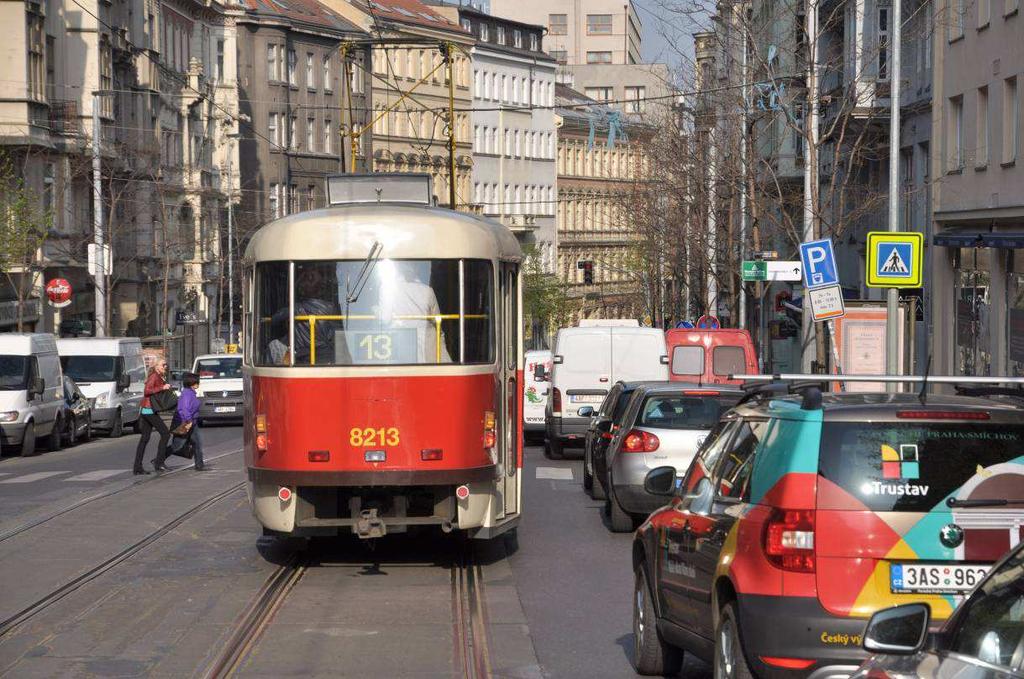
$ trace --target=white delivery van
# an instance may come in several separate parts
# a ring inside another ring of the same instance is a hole
[[[550,350],[531,350],[524,353],[524,387],[523,404],[524,420],[523,425],[525,438],[543,434],[545,426],[545,410],[549,394],[549,378],[552,366],[551,361],[552,354]]]
[[[63,338],[56,340],[63,372],[74,380],[84,395],[92,401],[92,423],[94,428],[106,431],[111,438],[120,437],[126,425],[138,425],[147,374],[140,338]]]
[[[242,369],[242,354],[208,354],[195,357],[192,371],[199,376],[199,385],[197,391],[201,404],[199,416],[201,425],[214,421],[233,420],[240,421],[243,417],[244,409]]]
[[[583,444],[590,418],[579,414],[580,409],[587,406],[597,409],[612,385],[618,381],[665,381],[669,380],[667,351],[664,332],[657,328],[592,326],[559,329],[552,358],[551,389],[549,400],[546,407],[545,424],[548,452],[554,457],[559,457],[566,442]]]
[[[578,323],[578,327],[608,327],[612,326],[621,327],[640,327],[639,321],[635,319],[622,319],[600,318],[593,318],[589,319],[580,319]]]
[[[63,378],[55,339],[51,334],[5,333],[0,335],[0,443],[19,451],[22,456],[35,454],[38,439],[50,450],[61,448],[63,424],[60,420],[64,403]]]

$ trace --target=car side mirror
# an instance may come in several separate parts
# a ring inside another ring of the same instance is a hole
[[[123,391],[129,388],[131,383],[131,379],[130,375],[126,374],[122,374],[117,381],[117,387],[118,391]]]
[[[660,363],[663,365],[668,365],[669,363],[669,357],[666,355],[662,355],[660,358]]]
[[[539,364],[535,366],[533,376],[536,381],[545,381],[546,377],[546,373],[545,369],[543,365]]]
[[[553,364],[562,364],[563,362],[563,357],[560,355],[553,355],[552,360]]]
[[[45,380],[42,378],[36,377],[29,382],[28,395],[30,399],[42,395],[45,391]]]
[[[583,406],[578,411],[578,415],[582,417],[592,417],[594,414],[594,408],[591,406]]]
[[[877,611],[871,618],[865,630],[863,646],[866,651],[873,653],[903,655],[912,655],[923,649],[927,638],[930,616],[930,606],[920,603],[912,603]]]
[[[647,473],[644,480],[644,488],[647,493],[658,496],[668,496],[673,495],[676,489],[676,480],[677,472],[675,468],[671,466],[662,466],[654,469]]]

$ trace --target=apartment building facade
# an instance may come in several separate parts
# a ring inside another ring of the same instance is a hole
[[[1021,86],[1024,82],[1024,52],[1020,49],[1024,25],[1019,0],[985,0],[975,3],[937,0],[934,39],[934,139],[930,161],[938,180],[930,183],[934,211],[930,276],[933,293],[931,300],[933,370],[959,374],[1024,375],[1024,160],[1021,156]]]
[[[362,150],[368,155],[367,166],[374,172],[423,172],[431,175],[438,204],[459,209],[471,209],[472,197],[471,59],[474,37],[459,26],[457,7],[429,6],[417,0],[390,0],[387,4],[363,0],[324,0],[323,3],[372,36],[380,45],[374,45],[371,52],[369,97],[371,102],[372,150]],[[451,205],[448,135],[450,113],[455,133],[455,205]],[[450,48],[454,86],[449,93],[447,53]],[[454,102],[454,112],[450,111],[450,93]]]
[[[541,50],[543,27],[501,19],[471,8],[461,7],[459,11],[461,26],[478,38],[473,53],[473,110],[471,118],[473,129],[473,203],[485,215],[502,222],[512,230],[525,248],[535,253],[544,272],[553,273],[557,243],[555,225],[556,205],[556,138],[554,106],[556,65],[553,59]]]
[[[545,26],[547,30],[543,48],[561,64],[572,66],[587,64],[641,64],[642,21],[632,0],[621,2],[613,0],[490,0],[491,13],[495,16]]]
[[[350,137],[343,135],[354,124],[359,128],[366,126],[369,50],[352,42],[367,38],[368,34],[340,15],[315,0],[290,0],[286,5],[269,0],[246,0],[246,12],[238,19],[239,91],[241,112],[252,120],[252,127],[243,127],[238,141],[241,199],[236,221],[240,239],[266,221],[300,211],[325,207],[325,176],[353,170]],[[361,136],[355,169],[366,172],[366,149],[372,148],[372,133]],[[346,60],[351,60],[351,82],[346,74]]]
[[[232,191],[226,169],[231,157],[224,139],[237,128],[237,84],[235,80],[235,11],[220,3],[176,0],[148,3],[44,0],[0,5],[2,24],[11,28],[2,52],[16,78],[0,83],[0,143],[22,173],[27,189],[39,193],[50,227],[39,250],[12,278],[28,283],[4,289],[5,305],[14,304],[19,313],[0,312],[0,322],[20,316],[23,328],[54,332],[93,333],[96,322],[94,288],[86,269],[88,244],[93,241],[92,139],[99,136],[103,226],[113,262],[107,277],[107,318],[98,320],[107,334],[189,334],[205,349],[213,316],[218,281],[221,216]],[[68,279],[74,291],[71,305],[58,310],[43,302],[43,283],[54,276]],[[100,123],[93,126],[94,105]]]
[[[557,85],[556,96],[559,129],[557,155],[558,178],[557,237],[557,276],[565,285],[577,318],[639,318],[643,314],[642,291],[632,260],[639,237],[630,216],[627,197],[633,182],[645,173],[639,139],[628,137],[629,128],[621,126],[616,112],[563,85]]]

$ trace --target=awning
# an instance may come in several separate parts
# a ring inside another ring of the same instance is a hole
[[[1024,248],[1024,233],[996,232],[983,234],[983,240],[988,247],[1001,248]]]
[[[933,244],[948,247],[984,247],[984,234],[977,232],[944,232],[933,235]]]

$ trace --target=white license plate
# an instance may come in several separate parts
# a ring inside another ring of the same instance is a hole
[[[604,400],[604,395],[570,395],[570,402],[575,403],[600,403]]]
[[[215,413],[232,413],[236,412],[236,407],[232,406],[223,406],[219,407],[215,407],[214,410]]]
[[[970,591],[977,583],[981,581],[991,567],[986,565],[954,564],[903,564],[890,564],[890,585],[892,593],[929,593],[933,594],[964,593]]]

